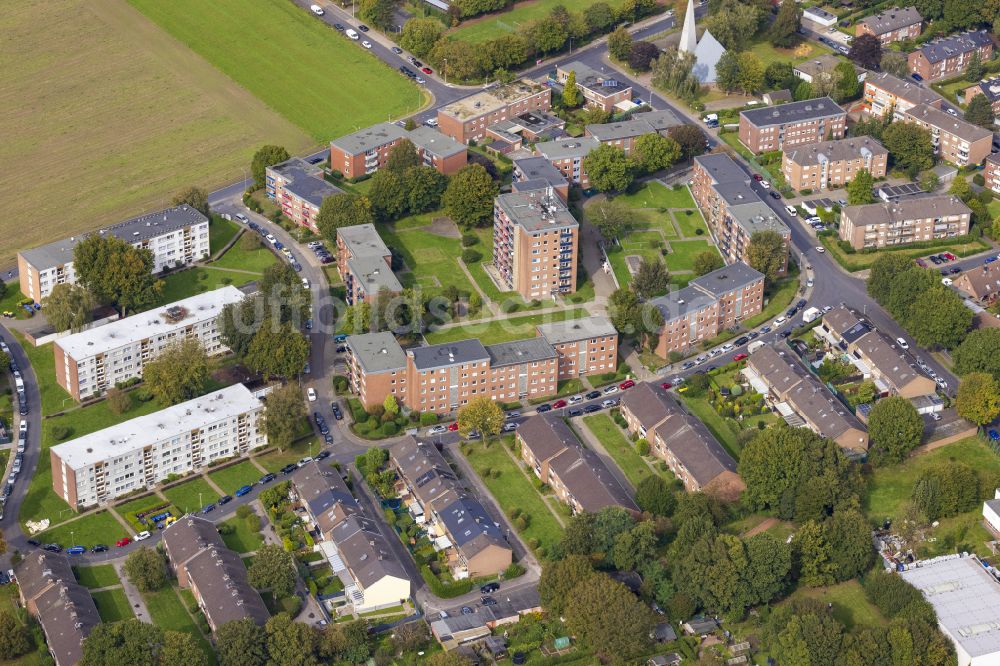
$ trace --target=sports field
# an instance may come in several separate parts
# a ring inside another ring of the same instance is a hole
[[[315,144],[315,140],[121,0],[23,0],[7,4],[0,16],[0,62],[4,62],[0,101],[5,111],[3,139],[0,143],[0,188],[17,194],[16,212],[0,218],[0,266],[9,263],[17,250],[106,225],[156,207],[169,205],[172,194],[187,185],[220,186],[238,177],[257,146],[265,142],[285,145],[291,152],[301,152]],[[211,37],[231,50],[236,40],[215,34]],[[311,71],[317,63],[302,61],[301,70]]]
[[[623,4],[623,0],[576,0],[570,3],[563,0],[526,0],[515,4],[513,10],[486,15],[469,21],[448,34],[462,40],[473,42],[483,42],[518,30],[520,24],[547,16],[555,5],[562,5],[574,12],[581,12],[597,2],[607,2],[615,11]]]

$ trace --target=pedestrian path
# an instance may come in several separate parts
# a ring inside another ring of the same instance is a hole
[[[152,618],[146,606],[144,599],[138,590],[129,580],[123,570],[124,559],[119,559],[111,562],[121,582],[126,597],[136,618],[141,621],[148,623],[153,623]]]

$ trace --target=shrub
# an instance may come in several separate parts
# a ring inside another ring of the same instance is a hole
[[[503,578],[506,580],[514,579],[526,573],[526,569],[521,565],[519,563],[513,562],[503,571]]]
[[[699,236],[705,234],[704,229],[699,227],[695,230],[695,234]]]
[[[479,237],[474,233],[466,232],[462,234],[461,241],[463,247],[465,248],[470,247],[479,243]]]
[[[396,435],[398,431],[398,427],[394,421],[388,421],[381,426],[381,431],[383,436],[390,437]]]
[[[58,441],[63,441],[69,437],[72,431],[69,427],[58,425],[54,425],[56,426],[52,426],[51,431],[52,436]]]
[[[645,456],[649,455],[650,451],[650,446],[649,442],[644,438],[640,438],[636,443],[636,452],[641,456]]]
[[[980,173],[976,173],[973,177],[973,183],[979,186],[985,186],[985,181],[984,176]]]
[[[437,414],[430,412],[421,412],[419,420],[421,426],[431,426],[437,424],[438,420],[439,420]]]
[[[470,248],[466,248],[468,249],[463,250],[461,257],[463,262],[467,264],[473,264],[479,262],[482,258],[482,253],[477,250]]]

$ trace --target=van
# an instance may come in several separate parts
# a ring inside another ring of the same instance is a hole
[[[748,345],[747,350],[751,354],[762,347],[765,346],[765,342],[758,340],[753,342]]]
[[[347,29],[345,33],[351,40],[357,40],[359,39],[359,35],[357,32],[352,29]]]
[[[710,127],[714,127],[718,126],[718,114],[712,113],[707,115],[703,118],[703,122]]]
[[[815,320],[820,316],[821,312],[817,307],[811,307],[804,311],[803,316],[803,322],[807,324]]]
[[[316,4],[311,4],[310,9],[315,15],[320,16],[324,15],[324,11],[323,8]]]

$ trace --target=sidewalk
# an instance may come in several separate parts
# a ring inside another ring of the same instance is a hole
[[[123,557],[113,561],[112,564],[121,582],[126,597],[135,615],[136,619],[148,623],[154,623],[139,590],[129,581],[123,570]]]

